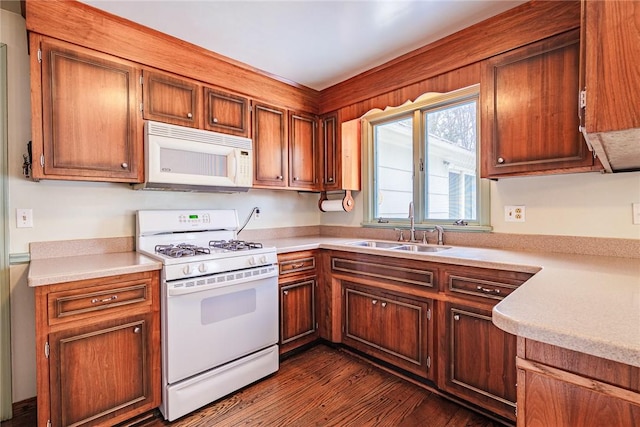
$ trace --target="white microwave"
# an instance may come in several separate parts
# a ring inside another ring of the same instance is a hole
[[[144,127],[145,183],[133,185],[135,189],[145,189],[222,192],[235,192],[246,191],[252,186],[253,176],[253,160],[252,139],[151,121],[146,121]]]

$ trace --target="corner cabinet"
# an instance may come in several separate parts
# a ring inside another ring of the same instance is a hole
[[[316,118],[309,114],[296,112],[262,103],[253,103],[253,126],[254,160],[255,164],[254,183],[255,187],[290,189],[308,191],[316,191],[318,185],[316,156],[317,151]]]
[[[314,341],[318,338],[317,307],[317,285],[318,281],[316,265],[316,251],[304,251],[278,255],[279,269],[280,303],[280,353],[282,354],[298,348],[304,345]]]
[[[34,179],[56,179],[125,182],[135,183],[143,180],[143,151],[142,122],[139,110],[141,98],[140,70],[135,64],[104,54],[36,34],[30,33],[31,64],[32,138],[32,174]]]
[[[340,124],[338,113],[333,112],[323,116],[320,120],[321,132],[321,151],[320,155],[322,176],[321,189],[325,191],[348,190],[359,191],[361,187],[360,182],[361,161],[360,156],[361,137],[360,130],[360,120],[356,119]]]
[[[579,131],[578,106],[580,43],[578,30],[574,30],[492,57],[484,62],[484,70],[481,75],[481,122],[482,128],[481,175],[485,178],[497,178],[511,176],[586,171],[594,170],[594,159]]]
[[[438,384],[443,390],[511,420],[515,420],[516,386],[516,337],[501,330],[492,323],[492,307],[531,276],[527,273],[513,272],[467,267],[449,268],[444,269],[442,282],[445,286],[445,294],[449,296],[443,303],[444,309],[441,314],[441,329],[442,344],[440,348],[440,367]]]
[[[159,273],[154,271],[42,286],[35,289],[36,309],[37,393],[38,425],[55,427],[64,426],[110,426],[129,419],[157,407],[161,402],[160,356]]]

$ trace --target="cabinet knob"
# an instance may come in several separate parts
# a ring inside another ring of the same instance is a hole
[[[299,177],[294,177],[293,179],[294,181],[298,181],[299,179]]]
[[[284,290],[283,293],[285,296],[288,295],[288,290]]]
[[[123,169],[127,169],[128,167],[128,163],[124,162],[121,164],[121,166]]]
[[[141,332],[141,327],[137,326],[136,326],[133,331],[136,335],[137,334]]]
[[[381,303],[382,308],[383,307],[386,307],[387,303],[385,302]]]
[[[457,314],[453,316],[454,320],[458,321],[459,319],[460,321],[460,316]]]
[[[378,301],[376,300],[372,300],[372,304],[374,305],[377,304]]]
[[[192,118],[193,116],[193,114],[191,113],[187,113],[187,118]]]
[[[329,177],[328,180],[328,182],[333,182],[334,180],[334,178],[333,177]]]
[[[505,162],[504,158],[500,157],[497,160],[498,163],[501,164]]]
[[[212,123],[218,123],[218,119],[214,117],[212,121],[214,122]]]
[[[282,180],[283,178],[283,176],[280,176],[280,175],[276,177],[278,180]]]

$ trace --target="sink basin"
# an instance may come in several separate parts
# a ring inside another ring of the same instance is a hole
[[[437,252],[445,250],[452,248],[448,246],[424,245],[419,245],[407,244],[405,245],[397,246],[390,249],[401,250],[415,252]]]
[[[399,247],[402,243],[398,242],[394,242],[376,241],[369,240],[367,241],[360,241],[349,243],[347,244],[354,246],[368,247],[377,248],[395,248]]]

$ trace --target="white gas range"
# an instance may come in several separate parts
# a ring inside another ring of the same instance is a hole
[[[142,210],[137,213],[136,243],[138,251],[163,262],[161,295],[163,364],[162,368],[163,400],[160,408],[165,418],[171,421],[278,370],[278,310],[277,257],[275,248],[237,240],[238,220],[236,210]]]

